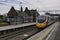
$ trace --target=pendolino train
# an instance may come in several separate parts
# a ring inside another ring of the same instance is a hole
[[[49,22],[49,20],[50,22],[52,18],[48,16],[40,15],[42,16],[38,16],[36,22],[36,27],[39,28],[43,28],[47,27],[47,26]]]

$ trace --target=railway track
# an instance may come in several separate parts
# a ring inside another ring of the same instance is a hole
[[[6,29],[4,33],[4,31],[0,31],[0,40],[26,40],[28,38],[41,31],[43,29],[39,30],[37,29],[35,25],[30,26],[26,27],[25,27],[13,29],[7,30]],[[49,25],[51,25],[50,23]]]
[[[29,36],[38,32],[38,29],[34,26],[30,26],[30,27],[19,29],[18,28],[14,30],[16,31],[13,32],[9,32],[11,33],[5,34],[0,36],[0,40],[23,40],[27,37],[29,37]],[[12,31],[13,31],[13,30],[12,29]]]

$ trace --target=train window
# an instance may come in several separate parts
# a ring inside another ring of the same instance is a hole
[[[39,16],[38,18],[38,22],[41,23],[45,22],[46,18],[46,16]]]

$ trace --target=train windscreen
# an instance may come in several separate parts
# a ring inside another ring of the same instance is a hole
[[[46,16],[39,16],[38,18],[38,22],[41,23],[45,22],[46,18]]]

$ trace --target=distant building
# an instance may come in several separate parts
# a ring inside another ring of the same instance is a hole
[[[13,24],[17,24],[29,22],[35,22],[36,20],[37,14],[38,14],[37,10],[28,10],[27,6],[25,9],[25,10],[24,12],[22,7],[21,6],[21,11],[19,10],[15,10],[14,7],[11,7],[10,11],[7,13],[7,19],[9,19],[10,23]]]
[[[21,11],[13,9],[15,8],[13,6],[7,14],[7,21],[9,18],[10,24],[19,24],[23,22],[22,16],[18,14],[22,12]]]
[[[33,18],[33,22],[36,22],[36,18],[39,14],[36,9],[34,10],[30,10],[31,15],[32,13]]]
[[[18,14],[16,10],[15,10],[13,6],[8,13],[7,16],[12,18],[13,17],[18,16]]]

